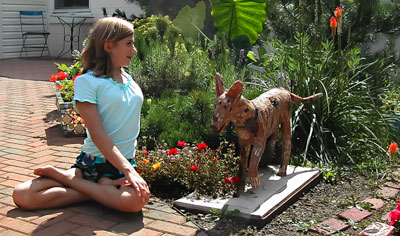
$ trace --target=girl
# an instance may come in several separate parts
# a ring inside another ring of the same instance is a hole
[[[119,18],[109,17],[100,20],[94,25],[89,34],[87,44],[83,50],[81,58],[83,65],[83,74],[75,80],[75,95],[73,101],[76,105],[88,131],[80,154],[77,158],[74,166],[68,170],[61,170],[51,166],[46,166],[34,170],[34,174],[40,177],[16,186],[13,193],[13,199],[16,205],[22,208],[31,210],[36,209],[59,207],[92,199],[109,207],[123,211],[132,212],[140,211],[148,201],[150,193],[147,184],[136,171],[134,161],[136,142],[139,133],[140,123],[140,113],[143,97],[141,90],[132,79],[121,67],[129,65],[132,56],[137,52],[134,46],[133,28],[132,24]]]

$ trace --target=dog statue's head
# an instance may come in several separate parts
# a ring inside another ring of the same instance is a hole
[[[222,81],[219,73],[217,73],[215,79],[216,77],[216,100],[214,104],[214,111],[212,120],[212,124],[211,126],[215,135],[222,133],[225,128],[230,122],[232,118],[232,112],[235,105],[240,98],[241,97],[243,85],[240,81],[236,81],[230,88],[226,93],[225,88]]]

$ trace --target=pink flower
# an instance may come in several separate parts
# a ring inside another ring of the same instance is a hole
[[[196,165],[194,165],[190,167],[190,170],[194,171],[198,169],[199,167]]]
[[[200,151],[208,148],[208,146],[203,142],[197,145],[197,149]]]
[[[186,142],[184,141],[178,141],[177,144],[178,147],[183,148],[186,146]]]
[[[176,148],[171,148],[168,153],[168,155],[176,155],[178,151]]]

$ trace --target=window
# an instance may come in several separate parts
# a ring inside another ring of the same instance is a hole
[[[54,0],[54,9],[57,10],[75,10],[89,9],[89,0]]]

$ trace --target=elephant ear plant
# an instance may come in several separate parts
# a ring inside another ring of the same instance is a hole
[[[263,30],[263,25],[266,20],[266,4],[265,0],[211,0],[212,9],[211,14],[214,20],[214,25],[220,32],[227,33],[229,41],[233,44],[237,58],[239,58],[239,53],[243,48],[246,55],[258,38],[258,34]]]

